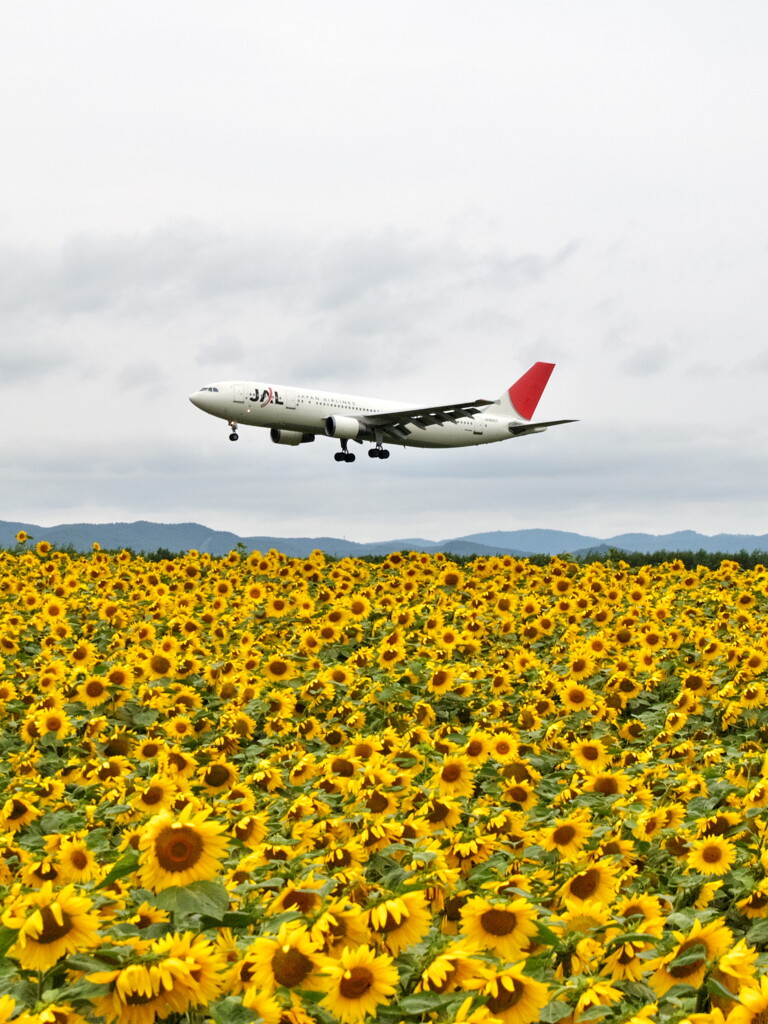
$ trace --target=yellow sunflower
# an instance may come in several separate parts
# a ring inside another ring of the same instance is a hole
[[[262,664],[261,671],[264,677],[268,680],[278,682],[290,680],[294,678],[298,675],[298,670],[294,662],[287,658],[274,656]]]
[[[411,891],[379,903],[368,911],[368,924],[372,932],[380,936],[389,951],[395,955],[402,949],[420,942],[429,931],[432,921],[432,915],[429,909],[427,899],[422,891]]]
[[[63,841],[58,851],[58,857],[61,869],[62,878],[68,882],[77,883],[89,881],[100,876],[101,872],[97,859],[84,840],[75,838],[68,838]]]
[[[103,1017],[111,1024],[154,1024],[158,1016],[165,1018],[172,1012],[180,1012],[176,1008],[182,1001],[184,989],[180,991],[182,982],[190,977],[189,970],[183,962],[175,958],[157,963],[131,963],[117,970],[96,972],[87,976],[87,980],[95,984],[109,985],[109,992],[94,999],[94,1009],[97,1016]]]
[[[688,866],[694,871],[708,875],[719,875],[724,874],[730,870],[736,858],[736,848],[735,844],[726,839],[716,835],[712,835],[697,840],[691,843],[687,859]]]
[[[190,1008],[205,1007],[216,1000],[223,987],[223,973],[226,963],[222,954],[213,943],[203,936],[187,931],[181,934],[175,933],[165,936],[152,943],[151,954],[163,956],[167,961],[180,960],[186,967],[186,973],[178,977],[177,982],[168,998],[169,1003],[179,1014],[184,1013]]]
[[[568,684],[564,684],[560,689],[559,694],[561,701],[567,710],[574,711],[578,711],[585,710],[591,707],[594,702],[594,694],[587,686],[577,681]]]
[[[479,895],[469,899],[461,910],[462,930],[466,937],[467,945],[475,949],[488,949],[503,959],[514,960],[521,956],[530,945],[530,941],[537,932],[535,917],[536,911],[532,904],[522,897],[508,903],[492,903]]]
[[[562,886],[560,891],[563,899],[583,902],[589,900],[608,904],[613,897],[618,881],[612,862],[597,861],[577,872]]]
[[[98,934],[100,921],[89,898],[76,895],[74,885],[68,885],[55,891],[52,882],[45,882],[38,891],[20,897],[4,912],[1,919],[4,926],[18,931],[17,939],[6,955],[17,960],[25,970],[47,971],[64,955],[100,945]]]
[[[474,787],[474,769],[464,756],[449,756],[444,759],[442,766],[435,774],[433,781],[438,788],[441,795],[455,797],[471,797]]]
[[[324,986],[323,974],[328,962],[318,943],[314,941],[305,926],[290,922],[282,924],[277,935],[262,935],[253,942],[247,952],[249,982],[266,992],[273,992],[275,988],[321,990]]]
[[[378,1006],[387,1004],[395,993],[399,978],[398,972],[390,956],[386,954],[377,954],[365,944],[356,949],[344,948],[338,960],[330,963],[325,971],[328,977],[328,990],[320,1005],[324,1007],[344,1024],[355,1024],[376,1013]]]
[[[480,964],[473,956],[470,948],[459,942],[435,957],[422,972],[421,978],[416,988],[416,992],[427,991],[442,993],[451,992],[467,987],[465,982],[477,978]]]
[[[547,985],[525,974],[524,970],[525,964],[521,962],[490,976],[480,987],[480,993],[487,997],[485,1006],[492,1016],[505,1024],[531,1024],[539,1019],[539,1012],[549,1001],[549,989]]]
[[[604,743],[599,739],[591,739],[577,742],[572,749],[572,757],[580,767],[593,771],[602,771],[607,765],[610,759]]]
[[[591,833],[591,826],[589,820],[582,814],[574,814],[567,818],[557,820],[543,831],[540,842],[544,849],[557,852],[566,860],[576,859]]]
[[[140,855],[138,873],[143,886],[157,892],[172,886],[185,886],[196,881],[216,878],[220,864],[227,851],[227,839],[220,834],[225,830],[224,826],[209,820],[207,811],[194,812],[191,805],[187,805],[176,819],[170,811],[163,811],[150,819],[139,841]]]
[[[170,810],[177,793],[177,788],[175,784],[170,778],[160,775],[155,775],[145,779],[130,798],[130,804],[138,810],[151,814],[157,814],[160,810]]]
[[[111,695],[108,687],[105,678],[100,676],[89,676],[86,680],[79,685],[76,690],[76,700],[83,703],[90,708],[94,708],[108,700]]]
[[[657,995],[662,996],[675,985],[685,983],[697,989],[704,980],[709,964],[728,951],[732,944],[733,938],[731,930],[716,920],[703,926],[698,918],[686,936],[677,932],[673,933],[677,943],[670,953],[647,964],[655,972],[650,979],[650,983]]]

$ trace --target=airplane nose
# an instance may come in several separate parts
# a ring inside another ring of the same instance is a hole
[[[203,394],[198,390],[189,395],[189,401],[198,408],[203,408],[204,398]]]

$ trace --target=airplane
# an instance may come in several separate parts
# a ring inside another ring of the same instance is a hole
[[[198,408],[228,422],[231,442],[238,440],[238,425],[251,425],[268,428],[273,443],[292,446],[314,441],[317,435],[340,440],[340,450],[333,455],[337,462],[354,462],[355,454],[348,450],[348,441],[372,442],[368,457],[386,459],[391,455],[383,443],[422,448],[460,447],[490,443],[528,434],[544,432],[548,427],[576,421],[572,420],[531,421],[533,414],[554,368],[553,363],[537,362],[495,400],[481,399],[437,406],[417,407],[396,401],[255,382],[231,381],[209,384],[191,394],[188,399]]]

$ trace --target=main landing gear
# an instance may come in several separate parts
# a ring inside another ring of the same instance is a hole
[[[232,433],[229,434],[229,441],[237,441],[239,438],[238,432],[237,434],[238,424],[234,421],[227,421]]]
[[[333,455],[336,462],[354,462],[356,457],[354,453],[348,451],[347,447],[348,443],[347,440],[341,440],[341,450]]]
[[[345,440],[341,440],[341,450],[334,454],[335,461],[340,462],[354,462],[356,457],[353,453],[348,451],[348,442]],[[390,452],[382,447],[381,443],[377,443],[375,447],[371,447],[368,451],[369,458],[377,458],[386,459],[390,457]]]

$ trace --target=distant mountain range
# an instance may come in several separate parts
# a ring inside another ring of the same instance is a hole
[[[410,550],[461,555],[511,554],[524,557],[533,554],[561,554],[580,555],[603,552],[612,549],[650,554],[659,551],[702,551],[730,554],[768,550],[768,535],[720,534],[710,536],[691,531],[680,531],[661,535],[630,533],[603,538],[556,530],[534,529],[477,533],[437,542],[415,537],[370,543],[359,543],[331,537],[289,538],[269,536],[241,536],[225,531],[216,531],[196,523],[166,524],[146,522],[91,524],[83,523],[44,527],[28,523],[0,521],[0,548],[14,548],[18,531],[25,530],[36,542],[44,539],[57,548],[72,548],[77,551],[89,551],[95,541],[105,550],[129,548],[136,552],[152,553],[162,549],[175,553],[194,549],[214,555],[224,555],[242,543],[247,551],[275,549],[290,556],[305,557],[316,548],[337,557],[387,554],[394,551]]]

